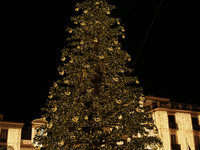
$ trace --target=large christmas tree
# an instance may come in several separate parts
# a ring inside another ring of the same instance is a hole
[[[159,138],[156,136],[149,135],[150,128],[154,129],[156,134],[157,129],[153,122],[152,115],[147,109],[142,106],[145,99],[141,88],[136,85],[139,84],[137,77],[127,76],[127,73],[134,71],[125,66],[127,62],[131,61],[131,57],[126,51],[122,50],[121,43],[119,42],[120,38],[125,38],[125,31],[124,27],[120,22],[120,18],[110,17],[111,10],[115,9],[115,6],[109,4],[104,0],[86,0],[81,3],[76,3],[75,11],[81,11],[80,15],[70,18],[77,26],[74,28],[67,27],[67,31],[72,34],[68,39],[68,45],[62,51],[62,56],[63,66],[58,66],[58,72],[60,75],[60,79],[53,83],[49,93],[48,99],[46,104],[46,108],[41,108],[44,112],[43,118],[47,119],[47,123],[39,128],[34,139],[36,144],[44,146],[42,149],[53,150],[57,149],[66,150],[117,150],[147,149],[147,147],[152,147],[155,149],[162,144]]]

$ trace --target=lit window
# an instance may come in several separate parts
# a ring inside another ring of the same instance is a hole
[[[199,118],[193,118],[192,116],[192,120],[193,130],[199,130],[198,119]]]
[[[177,144],[177,142],[176,135],[172,134],[171,137],[171,149],[180,150],[181,150],[180,145],[181,144]]]
[[[171,135],[171,141],[172,145],[178,144],[176,142],[176,136],[175,135]]]
[[[0,142],[7,142],[7,136],[8,130],[6,130],[2,129],[1,132],[0,138]]]

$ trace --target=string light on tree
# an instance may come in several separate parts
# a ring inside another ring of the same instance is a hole
[[[123,22],[120,18],[111,17],[112,10],[117,8],[114,5],[108,4],[106,0],[84,0],[81,2],[77,2],[74,8],[76,12],[80,11],[76,16],[72,16],[71,19],[74,27],[67,27],[66,31],[70,33],[70,37],[66,39],[67,43],[65,48],[62,51],[61,59],[64,63],[58,67],[59,79],[51,85],[46,105],[42,110],[47,123],[39,128],[37,136],[34,139],[34,143],[42,143],[43,148],[47,150],[53,149],[90,150],[107,149],[111,150],[118,149],[133,149],[139,145],[144,150],[147,142],[152,146],[162,144],[158,137],[148,137],[148,133],[145,129],[149,127],[149,121],[154,128],[153,120],[148,111],[144,111],[143,102],[145,101],[142,89],[137,87],[139,83],[136,77],[126,75],[134,69],[129,69],[126,65],[127,61],[131,61],[131,56],[124,50],[122,50],[121,40],[125,39],[125,30]],[[46,136],[41,135],[41,130],[45,132]],[[153,132],[158,133],[156,127]]]

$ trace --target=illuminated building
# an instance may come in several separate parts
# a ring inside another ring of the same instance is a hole
[[[8,146],[9,148],[9,150],[20,150],[21,134],[22,128],[24,124],[25,123],[19,123],[13,122],[3,121],[3,116],[4,115],[0,114],[0,146]]]
[[[192,150],[200,150],[197,145],[200,145],[199,136],[200,138],[200,106],[191,104],[180,103],[176,102],[171,102],[170,99],[151,96],[145,96],[146,100],[143,107],[149,107],[152,113],[154,121],[158,129],[158,133],[163,143],[163,147],[158,150],[189,150],[187,146],[189,145]],[[37,128],[46,123],[41,119],[36,119],[32,121],[32,125],[29,131],[30,133],[30,138],[25,139],[21,138],[21,134],[22,128],[24,124],[23,123],[19,123],[3,121],[3,115],[0,114],[0,145],[5,146],[7,145],[13,147],[9,150],[35,150],[35,145],[33,145],[33,139],[35,135]],[[1,138],[5,136],[7,138]],[[153,132],[150,134],[153,135]]]
[[[200,107],[197,105],[188,104],[175,102],[171,102],[170,99],[151,96],[145,96],[146,100],[145,104],[144,102],[144,107],[150,107],[151,111],[153,114],[154,122],[158,128],[159,133],[159,137],[160,137],[163,143],[163,147],[159,149],[161,150],[189,150],[188,146],[193,150],[199,150],[198,147],[200,143],[199,139],[200,133]]]
[[[41,119],[36,119],[31,122],[32,123],[32,127],[30,131],[27,131],[31,133],[26,133],[31,135],[30,138],[24,139],[22,139],[22,128],[24,124],[25,123],[20,123],[4,121],[3,119],[3,115],[1,113],[0,116],[0,147],[8,147],[8,150],[35,150],[35,145],[33,145],[33,138],[35,135],[35,130],[40,126],[46,122]]]

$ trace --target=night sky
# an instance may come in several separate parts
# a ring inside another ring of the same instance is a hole
[[[0,71],[1,88],[0,103],[0,113],[4,115],[4,120],[29,124],[33,120],[40,117],[41,113],[40,108],[45,106],[46,101],[50,87],[55,80],[59,79],[57,67],[62,64],[61,59],[61,51],[66,44],[65,39],[71,35],[65,32],[66,26],[73,27],[73,23],[70,21],[70,17],[80,14],[74,11],[76,0],[57,0],[55,1],[23,1],[5,2],[2,5],[3,14],[1,14],[1,30]],[[133,66],[135,70],[134,75],[138,77],[145,95],[153,95],[158,97],[169,98],[173,101],[188,103],[200,104],[199,97],[200,74],[199,71],[200,60],[199,43],[199,10],[198,5],[191,1],[187,3],[180,1],[176,2],[168,0],[163,0],[161,7],[152,27],[137,59]],[[126,34],[126,39],[122,40],[122,46],[132,57],[132,61],[127,66],[131,66],[140,48],[155,15],[161,0],[106,0],[110,3],[116,5],[117,9],[111,12],[111,15],[122,19],[121,23],[125,24]]]

